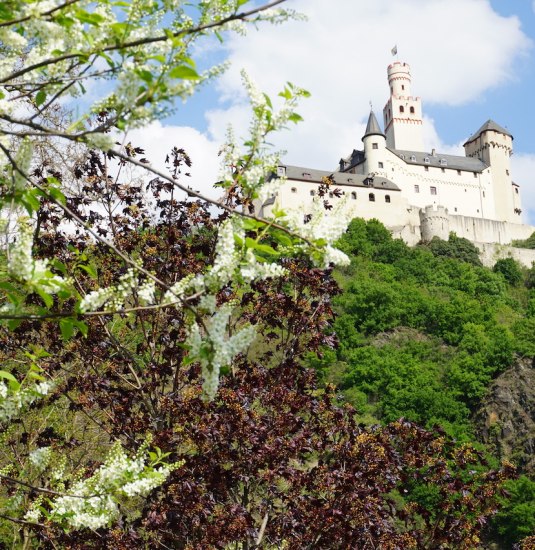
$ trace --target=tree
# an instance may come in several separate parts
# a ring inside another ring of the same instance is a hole
[[[151,167],[136,146],[113,146],[118,133],[168,115],[176,98],[186,98],[204,82],[222,72],[218,66],[199,74],[190,53],[197,41],[264,21],[279,22],[294,16],[293,12],[275,8],[282,0],[253,7],[245,0],[217,0],[190,5],[179,2],[52,0],[38,3],[22,0],[2,4],[0,8],[0,37],[3,53],[0,69],[1,189],[5,259],[1,285],[3,302],[0,318],[13,335],[5,335],[9,358],[0,374],[1,421],[7,426],[32,415],[28,408],[51,405],[57,414],[56,400],[84,394],[83,381],[64,374],[64,364],[80,364],[67,351],[72,344],[59,345],[51,331],[59,329],[64,342],[97,334],[107,358],[93,368],[105,371],[109,386],[114,376],[107,371],[113,354],[126,369],[120,381],[138,390],[149,383],[153,354],[143,318],[125,345],[122,339],[132,317],[153,313],[158,320],[177,310],[182,326],[168,335],[181,350],[171,364],[174,372],[190,364],[200,365],[204,400],[211,401],[218,390],[219,376],[255,340],[255,327],[241,317],[238,325],[233,321],[235,303],[219,297],[253,292],[254,284],[268,278],[279,278],[286,273],[285,261],[309,256],[321,267],[347,258],[331,246],[345,228],[347,217],[341,209],[334,224],[318,209],[305,226],[301,214],[280,212],[274,220],[261,220],[252,215],[252,202],[274,191],[282,181],[272,177],[278,158],[265,147],[268,134],[300,119],[293,109],[306,92],[289,84],[282,89],[279,109],[244,75],[254,114],[250,137],[242,149],[232,140],[226,146],[221,183],[226,198],[216,204],[221,214],[211,222],[206,208],[210,201],[180,181],[180,167],[190,162],[184,149],[174,149],[169,175]],[[71,528],[100,527],[120,518],[123,500],[137,499],[160,485],[181,462],[168,463],[166,454],[151,450],[150,430],[117,434],[87,410],[88,404],[76,404],[106,433],[119,438],[107,458],[97,451],[94,460],[104,460],[101,466],[90,464],[90,475],[76,481],[80,473],[64,464],[45,480],[50,487],[41,487],[43,469],[55,459],[35,434],[28,436],[16,471],[2,478],[18,488],[9,499],[12,520],[22,525],[36,524],[43,517]],[[151,255],[140,258],[137,241],[154,244],[154,211],[147,210],[141,185],[111,177],[112,165],[142,168],[154,178],[148,184],[156,201],[156,214],[166,221],[166,233],[177,254],[201,239],[202,258],[190,257],[178,271],[155,273]],[[83,98],[89,85],[104,85],[109,93],[88,108],[72,121],[52,116],[67,97]],[[58,151],[70,143],[81,144],[88,157],[69,172],[56,153],[48,163],[38,164],[36,152],[40,146]],[[154,387],[147,396],[142,393],[143,415],[155,413]],[[202,202],[176,205],[179,191]],[[24,487],[37,491],[38,499],[18,498]],[[66,360],[51,369],[44,368],[53,354]],[[177,236],[173,224],[183,219],[190,225]],[[66,184],[74,177],[80,184],[81,195]],[[56,499],[41,507],[43,495],[56,495]]]
[[[523,274],[521,269],[518,263],[512,258],[504,258],[498,260],[493,267],[493,271],[496,273],[501,273],[506,280],[512,285],[517,286],[522,282],[523,278]]]

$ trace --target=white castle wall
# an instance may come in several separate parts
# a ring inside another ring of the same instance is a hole
[[[475,244],[480,251],[480,258],[483,264],[488,267],[492,267],[498,259],[502,259],[511,257],[517,261],[522,265],[530,268],[535,261],[535,250],[519,248],[506,245],[501,245],[493,243],[476,243]]]
[[[509,244],[514,240],[526,239],[535,231],[535,227],[524,225],[485,219],[462,216],[454,216],[450,215],[450,230],[456,233],[459,237],[463,237],[473,242],[504,244]]]

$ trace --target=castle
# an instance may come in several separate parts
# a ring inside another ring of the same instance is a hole
[[[277,175],[286,177],[287,181],[277,194],[258,206],[260,216],[268,216],[275,205],[282,207],[306,206],[314,197],[323,177],[332,176],[336,186],[342,190],[355,216],[367,219],[376,218],[386,225],[395,237],[399,237],[412,245],[436,236],[445,239],[453,232],[474,242],[483,252],[494,256],[485,263],[490,263],[499,256],[512,255],[527,266],[535,259],[535,251],[497,247],[509,244],[514,239],[525,239],[535,232],[535,227],[522,224],[520,187],[512,180],[510,164],[513,137],[507,130],[490,119],[464,143],[465,156],[440,154],[435,150],[424,152],[422,129],[422,105],[420,97],[412,96],[410,66],[397,60],[387,68],[390,96],[383,110],[384,132],[372,110],[362,140],[364,149],[354,149],[348,157],[341,158],[335,172],[280,164]]]

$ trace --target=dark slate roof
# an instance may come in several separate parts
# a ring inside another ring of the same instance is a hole
[[[435,153],[435,157],[431,153],[394,149],[388,149],[403,160],[408,164],[446,168],[480,173],[488,167],[484,162],[477,158]],[[425,159],[430,159],[427,163]],[[446,162],[441,164],[441,160]],[[414,156],[415,160],[411,160]]]
[[[385,135],[382,131],[377,120],[373,111],[370,111],[370,113],[365,133],[362,139],[372,135],[379,135],[385,137]]]
[[[473,141],[479,137],[483,132],[489,131],[494,131],[502,134],[507,135],[513,138],[512,134],[506,129],[499,125],[495,122],[493,120],[489,119],[480,127],[478,131],[471,136],[465,143],[469,143]]]
[[[365,156],[364,151],[354,149],[348,157],[340,159],[339,164],[340,171],[347,171],[351,169],[365,160]]]
[[[395,183],[383,177],[375,176],[372,178],[366,175],[334,171],[326,171],[288,165],[279,165],[285,167],[287,180],[300,181],[308,181],[316,183],[322,183],[322,178],[332,175],[336,186],[371,187],[393,191],[400,191],[400,189]]]

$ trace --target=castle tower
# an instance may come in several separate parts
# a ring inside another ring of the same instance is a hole
[[[386,147],[386,138],[380,127],[373,111],[370,112],[365,134],[362,139],[364,144],[365,164],[364,173],[378,173],[386,177],[385,151]]]
[[[411,96],[411,84],[410,65],[397,61],[388,66],[387,72],[390,89],[390,97],[383,110],[384,123],[386,138],[386,143],[389,148],[413,151],[423,151],[422,122],[422,115],[421,98]]]
[[[520,214],[520,200],[518,186],[513,184],[510,174],[510,157],[512,153],[512,146],[513,136],[505,129],[493,121],[489,119],[464,145],[466,157],[477,157],[490,167],[491,172],[495,206],[494,220],[521,223]]]

